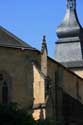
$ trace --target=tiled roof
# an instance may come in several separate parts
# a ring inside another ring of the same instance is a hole
[[[81,61],[75,61],[62,63],[65,67],[70,68],[82,68],[83,66],[83,60],[79,60]]]
[[[17,47],[22,47],[31,49],[35,49],[34,48],[19,38],[10,32],[6,30],[6,29],[1,26],[0,27],[0,46],[4,46]]]

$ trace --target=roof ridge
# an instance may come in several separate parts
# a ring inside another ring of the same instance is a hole
[[[24,47],[27,47],[34,48],[22,40],[12,33],[6,29],[4,27],[0,26],[0,29],[10,36],[14,39],[19,42],[20,45]]]

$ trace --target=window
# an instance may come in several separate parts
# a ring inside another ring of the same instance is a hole
[[[3,79],[3,74],[0,74],[0,81],[4,80]]]
[[[11,98],[11,78],[9,74],[4,71],[0,71],[0,103],[7,104],[10,102]]]
[[[8,86],[6,81],[4,81],[2,87],[2,102],[3,104],[7,104],[8,102]]]

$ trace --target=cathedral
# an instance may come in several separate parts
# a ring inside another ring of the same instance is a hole
[[[26,43],[10,32],[1,26],[0,27],[0,103],[7,104],[11,102],[13,102],[17,103],[20,108],[24,108],[31,113],[32,113],[33,117],[35,120],[44,119],[54,119],[57,121],[62,122],[59,124],[70,125],[79,125],[83,124],[83,29],[79,22],[78,17],[76,11],[76,0],[66,0],[66,13],[64,19],[60,25],[57,28],[56,32],[58,39],[56,42],[56,48],[55,59],[50,58],[48,55],[48,50],[46,42],[46,38],[44,35],[42,39],[41,51],[40,51]]]

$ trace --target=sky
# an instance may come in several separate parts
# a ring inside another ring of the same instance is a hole
[[[54,58],[55,54],[55,43],[57,40],[56,31],[57,27],[62,21],[64,17],[66,9],[66,0],[0,0],[0,25],[7,29],[7,30],[11,32],[29,44],[33,47],[39,49],[37,50],[41,50],[41,46],[42,40],[43,35],[46,35],[46,38],[48,50],[48,55],[53,58]],[[83,0],[77,0],[77,12],[79,20],[82,26],[83,26]]]

